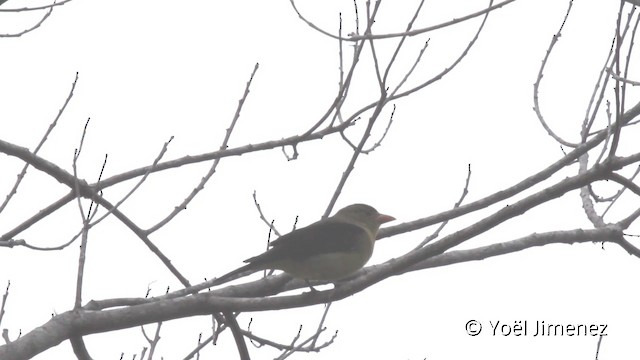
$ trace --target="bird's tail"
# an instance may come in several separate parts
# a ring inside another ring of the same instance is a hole
[[[233,280],[243,277],[247,276],[261,270],[255,268],[254,264],[249,263],[241,267],[219,277],[213,280],[212,286],[220,285]]]

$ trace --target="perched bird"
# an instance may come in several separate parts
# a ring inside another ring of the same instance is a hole
[[[381,224],[394,220],[392,216],[381,214],[371,206],[363,204],[353,204],[340,210],[332,216],[286,234],[271,242],[268,250],[260,255],[244,260],[247,264],[216,279],[216,283],[220,284],[238,277],[247,275],[252,272],[269,269],[275,269],[282,270],[297,278],[307,281],[311,280],[334,281],[347,277],[364,266],[372,254],[377,233]]]

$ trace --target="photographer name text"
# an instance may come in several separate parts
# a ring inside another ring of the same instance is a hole
[[[549,323],[538,320],[534,322],[526,320],[518,320],[513,322],[489,321],[492,330],[493,336],[524,336],[543,337],[566,336],[607,336],[607,324],[567,324]]]

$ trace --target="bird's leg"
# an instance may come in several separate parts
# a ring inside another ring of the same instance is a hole
[[[317,292],[319,291],[315,289],[310,283],[308,279],[305,279],[305,282],[309,288],[310,288],[311,292]]]

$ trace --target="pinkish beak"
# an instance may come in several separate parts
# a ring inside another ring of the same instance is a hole
[[[383,214],[379,214],[377,218],[378,223],[381,224],[395,220],[397,220],[393,217],[388,215]]]

